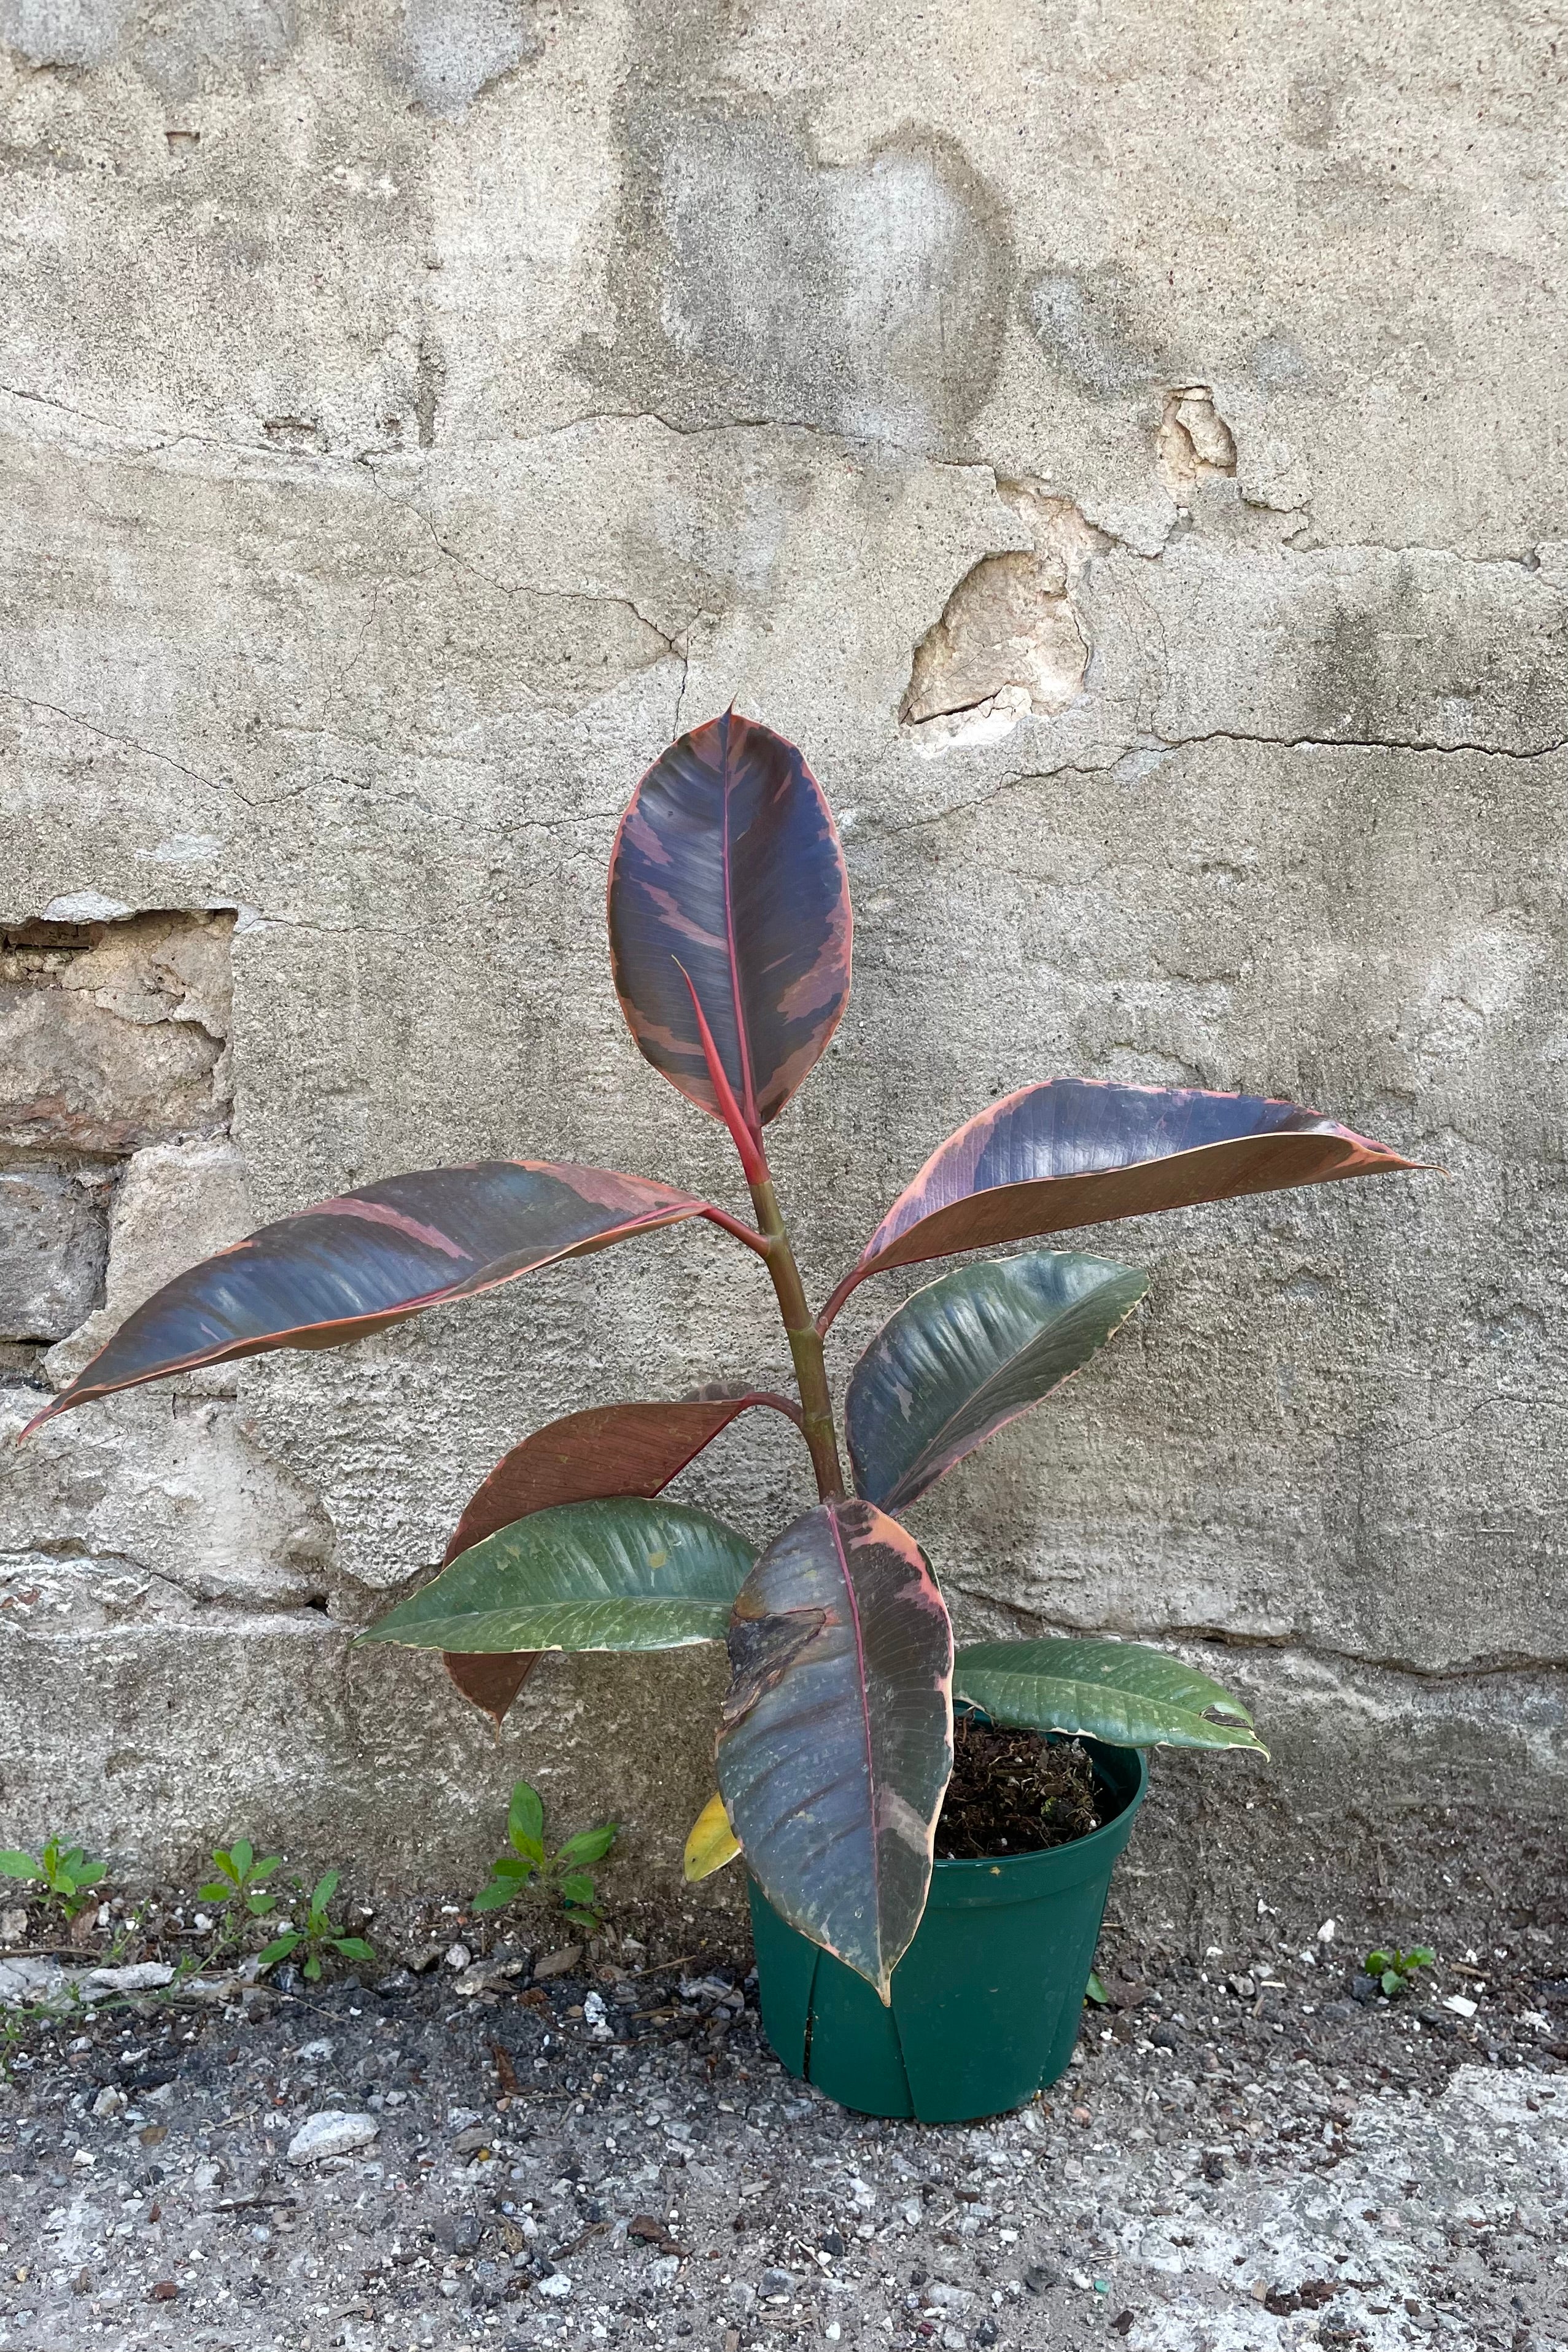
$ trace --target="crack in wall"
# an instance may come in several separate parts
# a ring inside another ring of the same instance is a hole
[[[1240,1654],[1256,1653],[1312,1660],[1370,1674],[1387,1674],[1425,1685],[1484,1682],[1510,1675],[1568,1680],[1568,1662],[1557,1655],[1516,1651],[1486,1654],[1436,1666],[1397,1653],[1364,1653],[1321,1641],[1298,1627],[1280,1633],[1247,1633],[1202,1621],[1164,1623],[1116,1633],[1131,1646],[1166,1644],[1221,1648]],[[1000,1604],[994,1592],[968,1586],[949,1573],[943,1580],[944,1590],[984,1608],[989,1617],[1003,1613],[1026,1623],[1031,1637],[1085,1638],[1086,1627],[1064,1622],[1047,1613]]]
[[[22,708],[46,712],[104,740],[163,764],[194,781],[208,792],[221,797],[224,786],[160,750],[118,733],[66,709],[35,697],[26,696],[8,687],[0,686],[0,697]]]

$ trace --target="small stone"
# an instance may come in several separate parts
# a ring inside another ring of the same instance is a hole
[[[564,1975],[574,1969],[583,1958],[583,1947],[579,1944],[571,1944],[544,1956],[535,1962],[532,1971],[533,1980],[539,1982]]]
[[[79,2147],[74,2151],[73,2163],[87,2169],[96,2165],[96,2156],[85,2148]]]
[[[841,2258],[846,2251],[846,2242],[841,2233],[837,2229],[829,2229],[824,2232],[820,2241],[820,2250],[832,2258]]]
[[[1380,1989],[1377,1979],[1361,1972],[1352,1978],[1351,1988],[1351,1996],[1353,2000],[1363,2005],[1371,2003],[1376,1997]]]
[[[561,2300],[570,2296],[573,2291],[574,2281],[563,2272],[555,2272],[537,2283],[536,2293],[554,2300]]]
[[[1459,1994],[1454,1994],[1445,1998],[1442,2003],[1444,2009],[1467,2021],[1474,2018],[1478,2013],[1479,2005],[1476,2001]]]
[[[763,2296],[787,2295],[792,2292],[796,2283],[794,2273],[785,2269],[775,2267],[765,2270],[759,2282],[758,2291]]]
[[[300,2046],[296,2054],[300,2063],[307,2065],[324,2064],[331,2061],[334,2053],[335,2044],[331,2039],[322,2038],[311,2041]]]
[[[106,2085],[98,2093],[89,2111],[96,2119],[110,2117],[122,2112],[128,2104],[125,2093],[112,2085]]]
[[[454,2151],[457,2155],[466,2157],[474,2155],[490,2146],[492,2136],[481,2126],[468,2128],[458,2134],[454,2143]]]
[[[149,2291],[149,2299],[158,2302],[171,2302],[178,2297],[179,2289],[174,2280],[164,2279],[156,2283]]]
[[[999,2331],[994,2320],[987,2318],[981,2322],[972,2339],[973,2345],[984,2352],[998,2342]]]
[[[371,2114],[325,2110],[311,2116],[291,2139],[287,2152],[289,2162],[304,2166],[328,2158],[346,2154],[376,2139],[380,2126]]]
[[[1038,2264],[1027,2267],[1024,2273],[1023,2282],[1026,2291],[1035,2295],[1043,2295],[1061,2284],[1061,2273],[1047,2265]]]
[[[167,1963],[149,1961],[120,1967],[97,1968],[88,1971],[83,1980],[87,1986],[119,1992],[133,1992],[152,1990],[170,1984],[174,1975],[174,1969]]]
[[[444,1953],[445,1965],[455,1971],[466,1970],[471,1964],[472,1955],[468,1948],[460,1942],[454,1942]]]
[[[1152,2029],[1150,2038],[1152,2047],[1174,2053],[1180,2046],[1181,2038],[1177,2030],[1168,2023],[1159,2023]]]
[[[25,1906],[6,1907],[0,1915],[0,1942],[8,1947],[20,1943],[26,1936],[28,1914]]]

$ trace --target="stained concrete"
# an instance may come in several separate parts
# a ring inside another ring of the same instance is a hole
[[[648,1170],[736,1199],[724,1146],[637,1057],[614,1003],[601,932],[605,856],[635,777],[675,731],[735,700],[802,742],[840,816],[858,903],[857,993],[834,1050],[773,1136],[810,1285],[823,1292],[926,1151],[995,1092],[1053,1072],[1291,1094],[1442,1171],[1112,1227],[1084,1243],[1152,1270],[1150,1304],[1080,1381],[950,1479],[915,1516],[964,1628],[1105,1628],[1181,1643],[1256,1700],[1274,1759],[1169,1763],[1128,1881],[1149,1919],[1198,1937],[1262,1902],[1318,1915],[1353,1893],[1415,1928],[1435,1873],[1460,1905],[1550,1908],[1562,1867],[1562,943],[1568,526],[1553,212],[1563,67],[1546,28],[1511,11],[1226,12],[652,7],[116,5],[0,0],[0,795],[1,1173],[59,1202],[91,1180],[105,1263],[82,1317],[93,1338],[177,1264],[307,1200],[399,1169],[514,1150]],[[514,1771],[625,1820],[624,1885],[662,1891],[709,1778],[716,1658],[546,1664],[497,1742],[426,1662],[357,1654],[346,1633],[437,1559],[466,1494],[521,1432],[576,1406],[787,1370],[758,1274],[721,1234],[681,1228],[329,1357],[281,1356],[84,1410],[0,1462],[7,1584],[0,1804],[7,1841],[66,1828],[151,1871],[239,1831],[419,1885],[479,1857]],[[731,1432],[682,1489],[763,1536],[809,1493],[785,1429]],[[4,1430],[18,1429],[87,1344],[34,1312],[0,1349]],[[887,1276],[853,1300],[832,1351],[837,1376],[907,1282]],[[61,1238],[55,1291],[80,1278],[80,1244]]]

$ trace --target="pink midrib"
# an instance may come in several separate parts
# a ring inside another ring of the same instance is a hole
[[[731,972],[732,1005],[742,1076],[742,1110],[753,1133],[761,1132],[741,990],[732,898],[730,825],[731,796],[730,773],[731,758],[729,714],[726,715],[721,782],[723,811],[721,844],[725,925]]]
[[[856,1648],[865,1742],[867,1782],[870,1793],[871,1868],[879,1958],[881,1947],[879,1844],[878,1833],[877,1794],[861,1620],[836,1508],[828,1506],[828,1518],[840,1564]]]

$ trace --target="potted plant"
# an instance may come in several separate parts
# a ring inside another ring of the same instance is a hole
[[[1138,1643],[1062,1639],[955,1643],[937,1578],[900,1517],[953,1465],[1083,1366],[1133,1308],[1144,1277],[1104,1259],[1049,1249],[976,1261],[971,1254],[1133,1214],[1414,1166],[1399,1153],[1286,1101],[1059,1078],[1027,1084],[982,1111],[931,1153],[814,1316],[772,1180],[763,1138],[826,1048],[849,995],[852,918],[846,865],[827,802],[795,747],[732,711],[682,736],[641,779],[610,856],[608,917],[614,985],[644,1057],[733,1139],[755,1220],[651,1179],[573,1164],[516,1159],[388,1178],[286,1217],[180,1276],[142,1307],[36,1422],[163,1375],[278,1348],[342,1345],[430,1307],[683,1220],[704,1219],[761,1260],[784,1319],[799,1397],[756,1391],[617,1404],[565,1417],[525,1438],[489,1475],[462,1514],[440,1571],[363,1637],[443,1651],[457,1686],[499,1721],[544,1650],[647,1650],[725,1639],[732,1670],[716,1740],[719,1792],[688,1843],[692,1876],[741,1852],[750,1876],[766,2028],[786,2065],[866,2110],[954,2120],[1017,2104],[1067,2064],[1113,1860],[1128,1836],[1153,1744],[1258,1748],[1247,1712],[1208,1678]],[[936,1832],[953,1762],[954,1703],[984,1725],[1091,1742],[1100,1825],[1054,1848],[936,1861]],[[761,1409],[787,1416],[808,1449],[819,1499],[762,1551],[709,1514],[662,1498],[678,1472],[740,1414]],[[879,1271],[963,1255],[965,1262],[904,1301],[849,1372],[845,1402],[847,1477],[823,1345],[847,1297]]]

